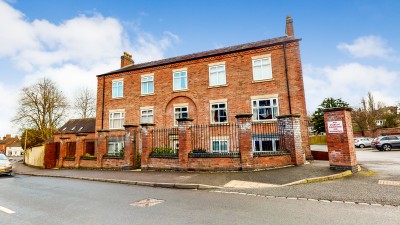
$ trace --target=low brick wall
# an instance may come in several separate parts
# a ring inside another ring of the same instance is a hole
[[[92,158],[94,159],[82,159],[81,158],[79,167],[86,168],[96,168],[97,166],[97,162],[96,158]]]
[[[258,169],[272,167],[284,166],[288,165],[292,165],[291,157],[290,153],[284,153],[286,154],[278,155],[265,155],[253,156],[253,163],[254,169]]]
[[[369,130],[362,132],[356,132],[354,133],[354,137],[362,137],[360,136],[368,137],[372,137],[372,138],[384,135],[400,135],[400,127],[396,128],[380,128],[373,130]]]
[[[240,170],[240,158],[238,157],[210,158],[197,158],[190,157],[189,159],[188,166],[188,170],[201,171],[219,170],[220,171],[230,171],[234,170],[235,171]]]
[[[175,170],[179,168],[179,159],[177,158],[156,158],[150,157],[148,161],[148,165],[145,167],[142,166],[142,170]]]
[[[329,156],[327,150],[326,152],[322,151],[311,151],[312,155],[315,161],[316,160],[320,160],[329,161]]]
[[[124,159],[118,158],[103,158],[102,163],[102,168],[113,169],[111,168],[116,168],[120,169],[126,166],[128,166],[126,161]]]
[[[63,163],[62,167],[67,168],[74,168],[75,166],[75,160],[70,160],[65,158],[63,162]]]

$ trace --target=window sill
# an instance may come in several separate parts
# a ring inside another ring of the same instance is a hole
[[[257,124],[258,123],[276,123],[277,121],[277,119],[269,119],[265,120],[253,120],[252,122]]]
[[[186,89],[182,89],[180,90],[173,90],[173,93],[182,92],[186,92],[190,90]]]
[[[252,83],[259,83],[271,81],[275,80],[272,78],[267,78],[269,79],[255,80],[253,80]]]
[[[210,126],[227,126],[231,125],[227,122],[225,123],[211,123]]]
[[[121,97],[112,97],[111,100],[117,100],[125,98],[123,96]]]
[[[210,89],[211,88],[227,87],[228,85],[227,84],[223,84],[221,85],[216,85],[207,87]]]
[[[141,94],[140,96],[142,97],[147,96],[151,96],[156,95],[154,93],[151,93],[147,94]]]
[[[110,131],[123,131],[126,129],[122,128],[109,128]]]

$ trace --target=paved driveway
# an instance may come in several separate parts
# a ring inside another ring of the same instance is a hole
[[[398,177],[400,180],[400,150],[386,151],[382,152],[375,149],[369,149],[357,150],[357,159],[359,164],[377,173],[383,177],[390,178]]]

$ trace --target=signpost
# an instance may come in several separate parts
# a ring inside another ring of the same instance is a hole
[[[328,123],[328,133],[342,133],[344,132],[343,128],[343,124],[342,121],[330,121],[326,122]]]

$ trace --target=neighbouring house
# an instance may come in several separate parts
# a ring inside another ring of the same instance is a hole
[[[6,154],[6,151],[7,147],[13,143],[18,141],[19,140],[17,136],[15,137],[11,137],[11,134],[7,134],[7,135],[3,137],[0,141],[0,153]]]
[[[125,53],[121,58],[121,68],[104,74],[98,75],[95,152],[97,167],[135,167],[137,153],[141,151],[141,169],[230,169],[257,168],[302,163],[299,157],[311,157],[307,124],[306,106],[299,43],[301,39],[294,36],[293,21],[287,16],[285,36],[149,62],[135,64],[132,55]],[[65,151],[60,150],[61,165],[66,166],[67,159],[73,161],[75,166],[81,165],[76,157],[82,156],[83,152],[74,147],[75,139],[82,143],[79,133],[67,136],[65,132],[58,134],[54,141],[62,143],[60,149],[77,149]],[[292,132],[285,133],[285,129],[298,129],[295,140],[284,142],[281,135],[290,134],[294,137]],[[295,143],[296,149],[288,152],[288,145]],[[281,115],[283,124],[278,125]],[[285,118],[291,118],[288,123]]]
[[[85,118],[83,119],[72,119],[66,122],[58,131],[54,136],[53,140],[49,140],[46,144],[44,163],[46,168],[51,168],[55,166],[64,167],[98,167],[95,154],[95,145],[96,141],[95,136],[95,118]]]
[[[17,141],[7,146],[6,151],[6,155],[9,156],[22,156],[24,151],[23,150],[21,146],[21,142],[19,141]]]

